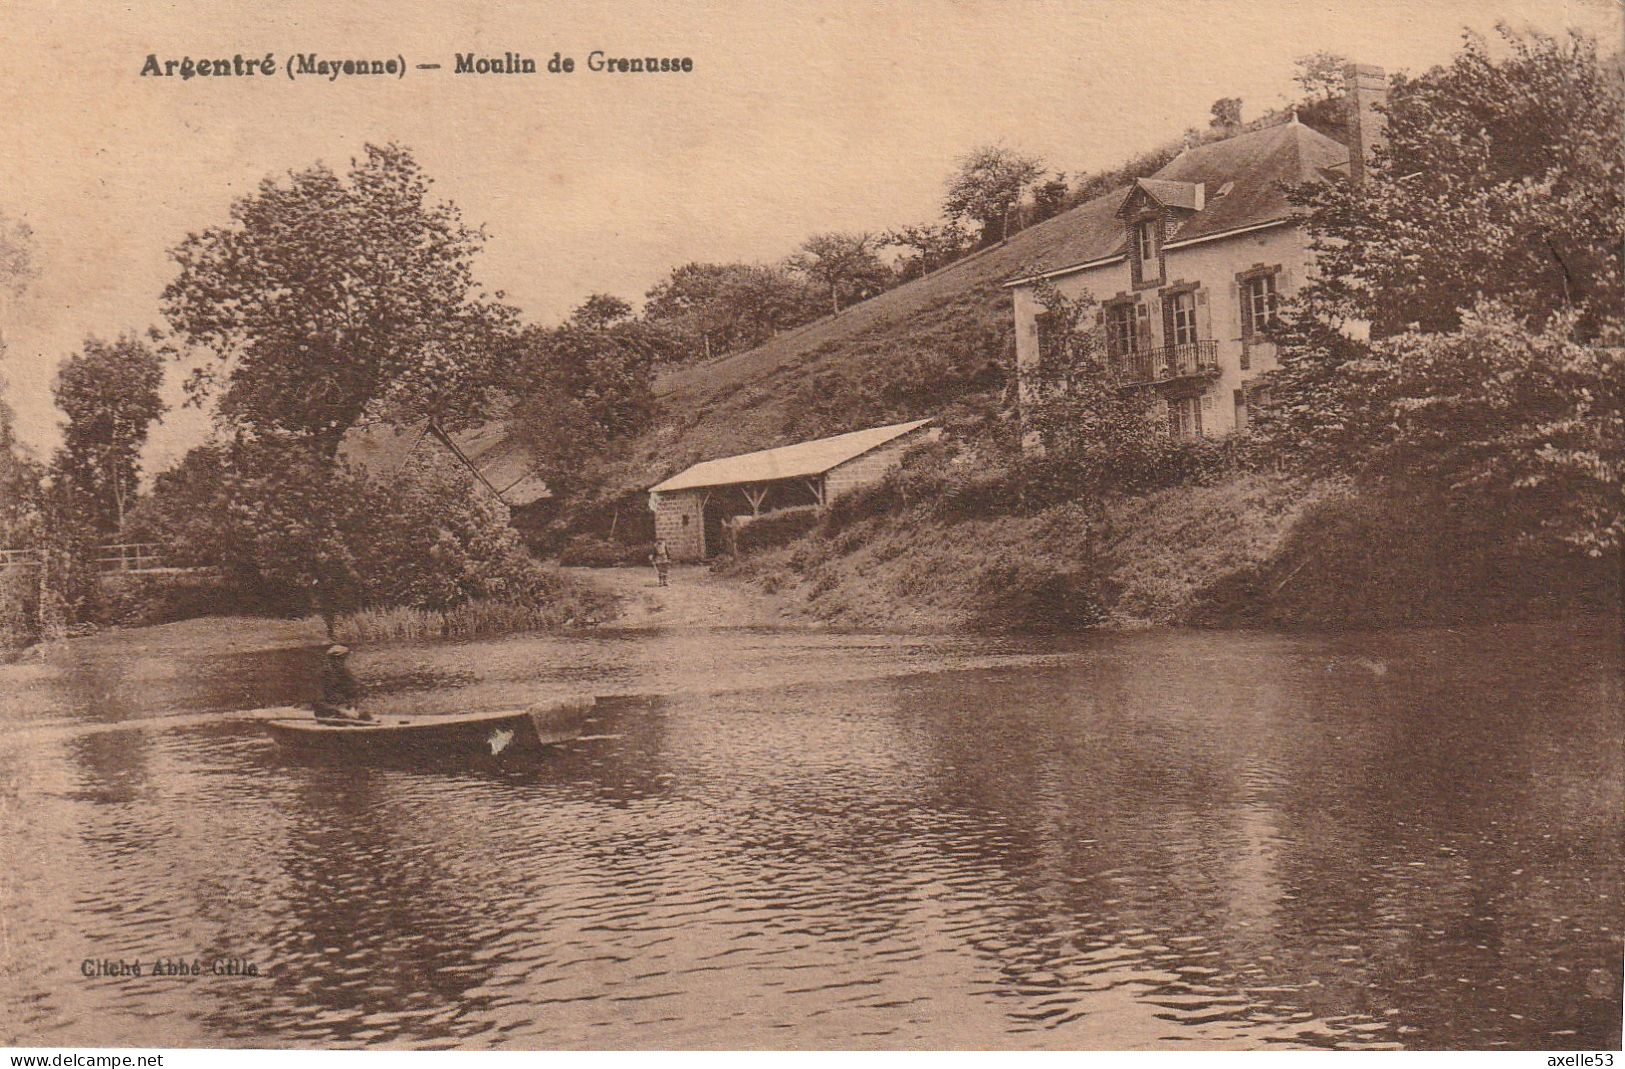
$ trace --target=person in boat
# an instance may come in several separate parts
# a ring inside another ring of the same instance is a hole
[[[344,720],[371,721],[371,716],[354,708],[363,693],[363,688],[350,670],[347,661],[350,649],[338,643],[327,648],[323,660],[321,697],[312,704],[317,720]]]
[[[665,541],[661,540],[657,542],[654,552],[650,558],[656,570],[658,585],[663,587],[668,585],[668,578],[671,561],[669,549]]]

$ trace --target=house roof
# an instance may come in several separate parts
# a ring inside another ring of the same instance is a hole
[[[1323,180],[1322,169],[1348,164],[1347,147],[1301,123],[1288,122],[1186,150],[1155,174],[1156,179],[1205,184],[1207,192],[1205,208],[1190,217],[1168,240],[1172,243],[1290,218],[1293,211],[1281,186]],[[1234,184],[1225,196],[1217,197],[1215,192],[1227,182]]]
[[[930,418],[853,432],[766,450],[701,462],[652,487],[650,492],[667,492],[687,489],[767,482],[782,479],[819,475],[930,423]]]
[[[1014,285],[1123,254],[1125,241],[1124,227],[1116,212],[1138,188],[1171,206],[1195,208],[1194,186],[1203,185],[1203,207],[1192,212],[1169,238],[1168,245],[1286,220],[1293,214],[1281,186],[1326,179],[1327,173],[1348,168],[1347,147],[1301,123],[1287,122],[1187,149],[1152,176],[1093,199],[1052,220],[1068,226],[1069,237],[1052,245],[1018,277],[1006,284]]]
[[[511,507],[523,507],[552,496],[545,482],[533,470],[533,459],[527,449],[515,439],[508,420],[494,420],[467,430],[446,435],[468,465]],[[420,447],[444,448],[443,444],[427,430],[426,421],[418,421],[403,427],[381,425],[355,430],[345,437],[341,452],[345,459],[379,476],[393,476]]]

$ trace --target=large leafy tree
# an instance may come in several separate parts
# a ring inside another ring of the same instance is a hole
[[[731,263],[686,263],[647,291],[643,319],[668,331],[679,343],[675,358],[709,357],[746,349],[766,341],[779,332],[810,320],[819,314],[820,299],[808,286],[784,267]]]
[[[900,280],[907,281],[924,276],[966,255],[972,247],[971,238],[956,219],[940,224],[927,224],[903,227],[889,231],[884,238],[886,244],[910,251],[901,256],[896,265],[896,271]],[[1062,209],[1061,201],[1065,195],[1065,184],[1063,179],[1057,198],[1052,215]]]
[[[839,313],[843,305],[868,298],[884,290],[894,280],[891,271],[879,258],[876,251],[883,241],[874,234],[830,232],[812,235],[788,261],[790,267],[828,295],[832,313]]]
[[[523,332],[512,390],[518,399],[515,410],[519,432],[535,457],[539,471],[555,493],[567,493],[583,486],[609,447],[646,429],[654,412],[654,368],[674,358],[678,341],[662,325],[632,318],[597,295],[576,309],[565,323],[553,329],[534,327]]]
[[[1363,184],[1325,183],[1294,190],[1317,260],[1316,278],[1288,305],[1279,334],[1281,359],[1263,429],[1283,458],[1308,467],[1406,479],[1505,513],[1509,530],[1599,553],[1619,546],[1620,463],[1606,436],[1619,433],[1619,363],[1606,350],[1620,343],[1625,277],[1625,209],[1617,134],[1623,114],[1618,65],[1600,59],[1595,41],[1579,33],[1560,38],[1503,29],[1501,50],[1473,35],[1450,65],[1395,82],[1387,109],[1387,147],[1376,152]]]
[[[1387,432],[1374,439],[1362,460],[1366,472],[1428,482],[1484,515],[1495,515],[1505,530],[1525,538],[1572,547],[1595,557],[1616,550],[1625,540],[1625,349],[1576,342],[1571,311],[1536,329],[1502,305],[1486,303],[1464,313],[1459,328],[1444,333],[1408,332],[1380,340],[1371,357],[1349,371],[1373,410],[1367,419]]]
[[[263,608],[316,611],[331,624],[338,613],[365,605],[408,605],[443,611],[475,598],[509,598],[537,593],[537,571],[522,548],[501,501],[469,479],[458,463],[436,450],[420,450],[384,484],[375,472],[364,472],[323,457],[305,440],[289,436],[209,442],[190,451],[173,469],[160,474],[130,524],[164,542],[171,560],[220,566],[230,585]]]
[[[985,145],[965,154],[956,161],[956,169],[948,180],[943,212],[948,219],[969,219],[981,226],[983,243],[1008,239],[1019,206],[1024,196],[1047,171],[1041,158],[1025,156],[1003,145]]]
[[[56,403],[68,418],[56,467],[85,502],[89,520],[102,532],[117,532],[138,486],[140,453],[152,424],[166,409],[160,393],[163,378],[163,360],[144,340],[127,333],[112,343],[89,337],[80,352],[61,362],[53,390]]]
[[[218,413],[231,424],[258,433],[276,432],[307,438],[320,455],[333,458],[347,430],[366,418],[397,420],[428,414],[450,424],[475,416],[500,375],[496,365],[509,350],[502,340],[514,317],[499,293],[487,293],[475,280],[473,267],[485,235],[463,224],[457,207],[431,198],[429,181],[406,147],[370,145],[342,176],[320,163],[280,181],[268,177],[253,194],[233,204],[230,223],[191,234],[172,253],[180,272],[164,293],[164,312],[179,339],[214,354],[218,362],[197,373],[190,385],[198,399],[219,386]]]
[[[1480,298],[1496,299],[1537,324],[1566,309],[1580,313],[1573,324],[1582,337],[1596,336],[1625,300],[1625,173],[1617,142],[1622,118],[1620,71],[1599,58],[1596,41],[1577,32],[1563,39],[1501,28],[1506,54],[1500,58],[1487,40],[1471,35],[1453,63],[1413,79],[1396,78],[1386,108],[1386,147],[1377,152],[1363,184],[1314,183],[1295,192],[1317,254],[1319,279],[1312,292],[1315,315],[1367,321],[1376,337],[1406,329],[1451,330]]]

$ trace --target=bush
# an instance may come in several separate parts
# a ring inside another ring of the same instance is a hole
[[[1099,625],[1108,617],[1094,568],[1058,564],[1037,555],[1017,558],[1006,558],[992,563],[977,577],[978,625],[995,629],[1051,633],[1079,631]]]
[[[533,601],[500,601],[490,598],[475,599],[443,612],[403,606],[347,612],[338,618],[333,633],[340,642],[411,642],[428,638],[478,638],[487,635],[505,635],[528,630],[549,630],[581,624],[596,624],[608,611],[607,600],[559,581],[546,597]]]
[[[34,568],[13,567],[0,571],[0,648],[25,646],[37,637],[38,616],[37,609],[38,582]]]
[[[1420,486],[1365,481],[1313,504],[1304,512],[1276,553],[1256,567],[1231,573],[1204,593],[1195,617],[1197,623],[1246,626],[1377,627],[1449,624],[1563,615],[1578,612],[1619,612],[1620,564],[1617,552],[1597,559],[1571,548],[1523,541],[1505,531],[1502,517],[1460,504]]]
[[[91,620],[99,625],[128,627],[164,623],[208,615],[224,615],[238,611],[239,600],[226,586],[216,572],[199,573],[149,574],[110,574],[102,576],[88,614]]]
[[[324,459],[298,442],[268,440],[194,450],[174,473],[158,477],[152,501],[138,517],[182,562],[217,564],[238,601],[262,612],[317,610],[329,615],[361,609],[407,606],[442,614],[474,600],[533,604],[550,595],[553,587],[525,550],[502,502],[470,480],[466,471],[439,453],[419,453],[387,483],[370,473]]]
[[[821,520],[821,512],[817,505],[780,510],[757,517],[739,517],[734,528],[734,548],[737,553],[743,554],[784,545],[813,529]]]

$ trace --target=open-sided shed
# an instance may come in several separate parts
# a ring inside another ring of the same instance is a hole
[[[877,480],[899,462],[903,452],[935,432],[928,418],[699,463],[650,488],[650,506],[655,515],[656,538],[665,542],[674,560],[701,560],[723,549],[722,527],[727,518],[740,515],[755,516],[782,509],[809,506],[822,507],[841,493]]]

